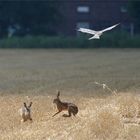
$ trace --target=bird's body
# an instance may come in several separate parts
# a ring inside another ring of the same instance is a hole
[[[116,24],[112,26],[102,30],[98,31],[93,30],[89,29],[83,28],[78,29],[78,31],[85,33],[91,34],[94,35],[90,38],[89,39],[89,40],[94,39],[100,39],[100,37],[103,33],[112,29],[119,25],[120,24]]]

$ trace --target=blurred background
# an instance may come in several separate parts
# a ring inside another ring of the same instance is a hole
[[[140,1],[130,0],[34,0],[14,0],[8,1],[0,0],[0,48],[7,48],[11,47],[18,48],[82,48],[105,47],[140,47],[139,35],[140,29]],[[107,33],[105,35],[100,41],[95,40],[93,41],[87,41],[87,35],[78,32],[77,29],[81,27],[88,28],[96,30],[100,30],[107,27],[111,26],[118,23],[122,23],[118,27]]]

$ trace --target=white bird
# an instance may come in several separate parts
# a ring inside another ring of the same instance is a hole
[[[84,28],[79,28],[78,31],[85,33],[86,33],[90,34],[95,35],[93,36],[90,38],[89,39],[89,40],[94,39],[100,39],[100,36],[106,31],[108,31],[114,28],[120,24],[121,23],[117,24],[116,24],[112,26],[102,30],[98,31],[93,30]]]

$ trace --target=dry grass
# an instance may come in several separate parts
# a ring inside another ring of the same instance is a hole
[[[108,49],[104,50],[99,50],[0,50],[0,106],[0,140],[7,140],[60,140],[66,139],[71,140],[89,140],[93,139],[98,140],[140,140],[140,123],[139,119],[140,113],[140,98],[139,94],[140,80],[140,52],[137,50],[120,50],[114,49],[112,50]],[[79,106],[79,112],[76,117],[66,118],[62,117],[62,113],[53,118],[52,115],[57,111],[55,107],[52,103],[53,98],[55,98],[56,91],[58,89],[62,91],[61,99],[72,102]],[[24,123],[20,122],[21,118],[18,112],[24,101],[28,102],[33,101],[32,112],[33,123],[29,121]],[[118,89],[118,94],[111,94],[108,90],[104,90],[93,83],[96,81],[107,84],[112,89]]]

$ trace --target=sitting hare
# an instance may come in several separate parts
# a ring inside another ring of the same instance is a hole
[[[53,115],[53,117],[57,114],[64,110],[67,110],[68,111],[68,115],[66,114],[63,115],[63,117],[70,117],[72,113],[74,116],[78,113],[78,107],[74,104],[72,103],[62,102],[59,97],[60,95],[60,91],[58,91],[57,98],[53,100],[53,103],[55,103],[57,107],[58,111],[58,112]]]
[[[20,114],[22,118],[22,120],[20,121],[24,122],[28,120],[32,121],[31,114],[31,109],[32,103],[31,101],[28,107],[25,102],[24,104],[23,102],[24,105],[25,106],[20,109]]]

